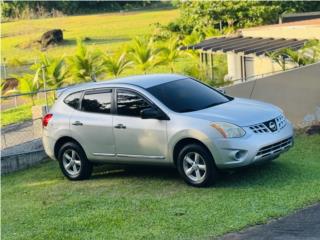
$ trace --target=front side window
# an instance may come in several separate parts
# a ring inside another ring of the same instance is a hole
[[[201,83],[190,78],[186,78],[154,86],[147,89],[154,96],[170,109],[174,111],[179,113],[196,111],[214,106],[225,103],[233,99],[228,97],[213,89]]]
[[[112,92],[111,90],[107,90],[107,91],[100,92],[98,93],[94,92],[90,93],[90,92],[85,94],[83,98],[81,107],[83,111],[95,113],[103,113],[107,114],[111,113]]]
[[[133,92],[125,90],[117,90],[117,113],[120,115],[131,116],[140,117],[140,114],[141,110],[152,107],[150,105],[150,104],[137,94]]]
[[[69,106],[75,109],[79,109],[80,104],[80,100],[82,93],[83,92],[78,92],[71,94],[64,99],[64,103],[65,103]]]

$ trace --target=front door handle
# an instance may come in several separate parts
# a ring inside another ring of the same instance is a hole
[[[77,126],[82,126],[83,124],[83,123],[79,121],[76,121],[71,124]]]
[[[114,128],[121,129],[126,129],[126,126],[122,124],[117,124],[117,126],[116,124]]]

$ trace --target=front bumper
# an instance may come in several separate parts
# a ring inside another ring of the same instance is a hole
[[[263,161],[271,160],[276,158],[282,153],[288,150],[293,146],[293,129],[292,125],[288,121],[287,126],[277,132],[272,133],[268,133],[258,134],[253,132],[248,128],[244,128],[246,132],[245,136],[241,138],[233,138],[227,139],[223,138],[213,140],[214,149],[213,153],[217,167],[220,168],[233,168],[246,166],[255,163]]]

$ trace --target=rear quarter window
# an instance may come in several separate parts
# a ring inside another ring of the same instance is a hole
[[[79,109],[80,105],[80,101],[82,93],[83,92],[78,92],[71,94],[67,96],[64,100],[64,103],[71,107],[75,109]]]

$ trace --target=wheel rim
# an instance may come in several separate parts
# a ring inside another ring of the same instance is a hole
[[[63,160],[62,160],[64,168],[69,175],[78,175],[80,172],[81,166],[81,162],[80,158],[78,154],[75,150],[69,149],[70,150],[66,150],[63,155]]]
[[[205,179],[207,170],[206,164],[203,158],[199,153],[194,152],[190,152],[186,154],[183,160],[183,166],[184,172],[187,177],[194,182],[199,183],[200,183]]]

